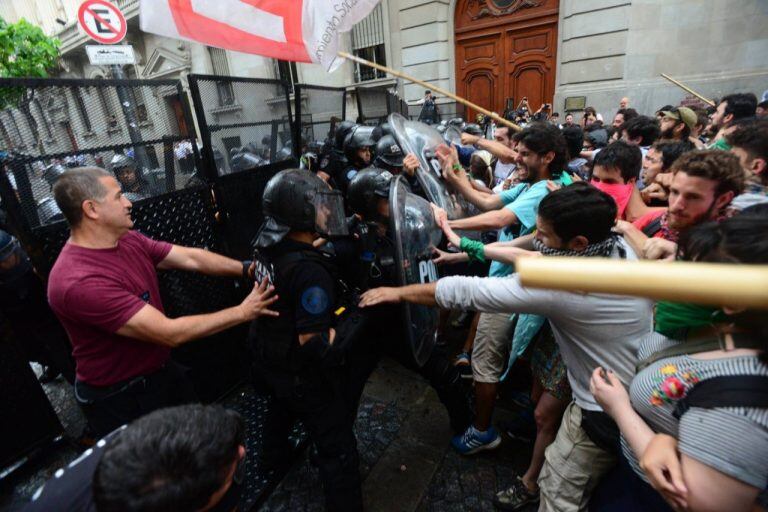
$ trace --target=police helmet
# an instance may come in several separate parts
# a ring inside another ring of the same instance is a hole
[[[460,127],[464,125],[464,119],[460,117],[455,117],[457,118],[452,118],[448,120],[447,124],[450,125]]]
[[[374,146],[376,143],[371,136],[373,129],[372,127],[358,125],[351,130],[344,140],[344,145],[343,147],[345,155],[352,161],[357,160],[357,151],[362,148]]]
[[[4,230],[0,230],[0,283],[7,283],[31,270],[31,266],[27,256],[16,238]]]
[[[385,135],[377,142],[376,149],[376,160],[388,166],[401,168],[403,164],[404,154],[400,146],[392,135]]]
[[[372,134],[372,138],[378,142],[381,138],[387,135],[393,135],[393,132],[388,122],[384,122],[374,127]]]
[[[444,134],[446,131],[448,127],[446,124],[442,124],[435,126],[435,128],[440,134]]]
[[[373,220],[378,217],[377,204],[376,198],[389,198],[390,183],[395,178],[390,172],[376,167],[369,167],[358,172],[348,185],[347,194],[348,203],[353,212],[361,216],[366,220]]]
[[[60,176],[67,171],[67,168],[60,164],[52,164],[47,166],[43,172],[43,177],[48,183],[52,187]]]
[[[354,122],[345,120],[340,122],[336,127],[335,132],[335,141],[334,148],[340,151],[343,150],[345,140],[348,134],[357,126]]]
[[[115,154],[110,163],[111,168],[113,172],[115,172],[124,168],[131,167],[136,168],[136,162],[130,157],[126,155],[118,153],[119,154]]]
[[[282,240],[290,230],[314,232],[329,237],[347,235],[347,229],[344,211],[343,199],[340,192],[331,190],[325,182],[308,170],[288,169],[278,173],[270,179],[265,188],[262,203],[262,210],[265,220],[255,242],[256,247],[265,248],[273,245]]]
[[[467,123],[463,128],[463,132],[473,135],[481,137],[484,135],[482,128],[478,124],[474,123]]]

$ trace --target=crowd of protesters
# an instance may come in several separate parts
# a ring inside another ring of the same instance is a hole
[[[537,503],[542,511],[617,510],[757,510],[768,485],[768,316],[725,303],[715,307],[616,295],[533,289],[522,285],[514,269],[519,258],[559,256],[605,258],[619,261],[664,260],[752,265],[768,264],[768,119],[753,93],[726,95],[708,110],[669,105],[643,115],[625,97],[607,120],[593,108],[561,117],[546,103],[533,113],[526,99],[505,115],[522,129],[496,125],[492,140],[475,124],[459,121],[461,140],[448,140],[434,151],[445,187],[476,209],[476,215],[455,219],[433,204],[435,221],[445,235],[432,260],[451,275],[431,284],[395,287],[376,276],[358,303],[363,310],[387,303],[409,302],[461,312],[470,334],[454,365],[473,384],[474,418],[458,422],[447,385],[453,374],[434,362],[440,374],[421,372],[437,390],[458,433],[449,442],[464,457],[499,447],[503,434],[523,438],[529,425],[494,426],[494,410],[502,381],[522,363],[531,366],[532,459],[510,488],[498,490],[494,503],[501,510],[514,510]],[[314,285],[295,302],[280,300],[265,279],[237,306],[213,313],[170,319],[164,313],[155,269],[174,269],[253,280],[258,265],[154,240],[132,231],[131,204],[119,182],[102,170],[90,167],[65,171],[52,187],[55,199],[73,232],[48,280],[48,300],[69,335],[76,365],[76,396],[96,434],[107,436],[42,489],[29,508],[48,511],[65,504],[79,510],[235,510],[241,489],[245,451],[242,419],[218,406],[177,406],[197,399],[185,372],[169,358],[171,348],[252,320],[252,333],[276,324],[294,330],[286,337],[289,350],[316,352],[295,364],[328,366],[329,355],[346,349],[347,357],[333,357],[334,375],[355,362],[355,347],[337,348],[329,322],[335,302]],[[389,209],[376,202],[387,197],[391,175],[403,174],[413,193],[425,196],[417,156],[404,152],[387,124],[375,128],[343,121],[316,154],[302,158],[303,170],[277,174],[345,193],[348,222],[366,223],[378,238],[386,238]],[[351,422],[360,400],[334,388],[332,405],[339,407],[338,423],[320,423],[330,412],[297,396],[283,398],[309,426],[329,509],[356,510],[362,506]],[[265,224],[259,237],[303,251],[332,249],[339,258],[344,244],[271,215],[265,195]],[[421,119],[446,134],[433,98],[427,92]],[[349,437],[343,446],[328,442],[330,425],[342,424]],[[310,283],[312,263],[303,267],[301,277]],[[278,371],[262,361],[259,372]],[[340,488],[355,500],[344,502]],[[456,233],[482,233],[467,239]],[[351,197],[362,189],[362,203]]]

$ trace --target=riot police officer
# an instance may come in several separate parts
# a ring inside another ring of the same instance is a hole
[[[71,347],[66,333],[49,306],[44,285],[33,269],[26,254],[16,238],[4,231],[0,230],[0,313],[9,326],[15,338],[19,341],[18,348],[30,362],[34,361],[43,366],[43,373],[39,380],[44,383],[51,381],[62,373],[70,383],[74,383],[75,374],[74,363],[71,356]]]
[[[362,169],[370,165],[372,158],[372,147],[376,144],[372,137],[373,127],[358,125],[352,129],[345,139],[344,144],[344,153],[348,161],[348,165],[343,174],[339,176],[336,183],[343,192],[346,192],[350,180]]]
[[[349,164],[344,152],[344,142],[348,133],[357,125],[353,122],[344,120],[337,124],[333,133],[333,145],[329,152],[320,159],[319,170],[331,177],[331,185],[338,189],[338,183],[342,180],[343,174]]]
[[[118,153],[111,159],[110,166],[112,171],[125,192],[134,194],[134,197],[142,199],[149,197],[154,194],[149,184],[140,171],[134,159],[123,154]]]
[[[447,357],[445,346],[436,346],[422,366],[415,369],[401,340],[405,340],[400,324],[391,322],[400,315],[399,304],[368,311],[366,344],[359,342],[352,346],[348,355],[350,370],[350,390],[358,399],[368,378],[383,354],[389,354],[406,366],[412,367],[430,383],[447,409],[452,427],[456,433],[464,431],[474,417],[470,390],[463,382],[460,373]],[[343,266],[356,276],[354,283],[361,291],[382,286],[399,286],[396,275],[396,251],[391,223],[389,198],[394,176],[388,171],[374,167],[370,167],[359,172],[350,183],[347,196],[348,205],[360,220],[352,225],[353,234],[358,246],[355,254],[357,261],[345,261]]]
[[[262,204],[265,220],[256,238],[254,262],[257,279],[271,279],[279,298],[273,308],[280,316],[259,319],[252,324],[249,338],[254,356],[254,377],[258,383],[266,384],[274,396],[264,428],[266,465],[271,466],[277,460],[283,460],[287,449],[287,435],[296,417],[302,421],[316,450],[316,461],[324,488],[327,510],[361,510],[362,505],[357,451],[346,387],[347,367],[344,363],[345,346],[348,340],[346,325],[339,316],[342,297],[336,278],[337,270],[333,258],[313,247],[313,242],[321,236],[328,239],[347,234],[342,195],[308,170],[290,169],[276,174],[266,185]]]

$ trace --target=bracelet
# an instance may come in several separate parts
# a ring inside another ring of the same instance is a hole
[[[249,269],[252,263],[252,260],[243,260],[242,263],[242,276],[243,280],[247,281],[251,279],[249,275]]]
[[[468,255],[470,261],[474,261],[485,262],[484,246],[483,242],[472,240],[466,237],[462,237],[460,241],[460,250]]]
[[[452,165],[452,169],[455,171],[462,171],[463,169],[463,167],[457,163],[455,163]]]

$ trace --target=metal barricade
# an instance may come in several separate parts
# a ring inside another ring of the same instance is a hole
[[[296,140],[313,141],[322,141],[332,138],[337,123],[346,119],[346,89],[304,84],[296,84],[295,89],[295,119],[294,128]]]

